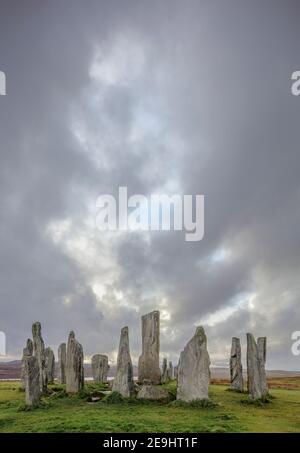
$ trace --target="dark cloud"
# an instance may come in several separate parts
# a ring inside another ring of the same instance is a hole
[[[7,335],[9,356],[18,356],[34,320],[42,321],[46,341],[56,347],[73,328],[84,345],[86,353],[108,352],[113,361],[121,326],[129,324],[132,352],[135,360],[140,351],[140,314],[159,307],[162,314],[162,351],[174,360],[200,321],[206,326],[213,363],[225,364],[231,336],[241,335],[245,345],[245,333],[250,330],[257,336],[267,334],[269,341],[269,367],[296,369],[300,366],[290,352],[292,331],[299,330],[298,300],[300,263],[299,258],[299,119],[300,101],[290,93],[290,77],[299,62],[299,4],[295,1],[242,2],[238,1],[142,2],[133,1],[46,2],[28,1],[23,3],[11,1],[1,2],[0,29],[0,68],[7,74],[7,96],[0,98],[1,163],[0,170],[0,188],[2,207],[0,214],[0,266],[1,328]],[[104,234],[94,229],[95,199],[102,193],[116,194],[120,185],[127,185],[129,194],[158,192],[205,195],[205,238],[199,243],[185,243],[183,233],[171,232]]]

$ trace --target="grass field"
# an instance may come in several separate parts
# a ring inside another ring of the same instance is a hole
[[[215,383],[210,386],[210,398],[217,405],[206,408],[187,406],[179,406],[173,403],[142,402],[137,400],[121,402],[113,404],[102,400],[95,403],[88,402],[88,395],[100,391],[103,387],[92,384],[86,384],[86,391],[80,396],[66,396],[63,390],[63,386],[52,385],[52,394],[44,398],[42,407],[32,410],[25,410],[24,399],[24,393],[20,390],[18,381],[6,381],[0,382],[0,432],[211,432],[300,432],[300,378],[281,378],[270,381],[271,392],[273,397],[270,402],[263,405],[247,404],[247,395],[227,391],[228,386],[223,383]],[[166,386],[174,393],[176,384],[172,382]]]

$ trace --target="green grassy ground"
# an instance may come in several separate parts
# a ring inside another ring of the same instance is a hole
[[[239,394],[228,391],[226,385],[215,384],[210,386],[210,398],[216,403],[216,407],[206,408],[177,406],[172,403],[144,403],[136,401],[112,404],[102,401],[91,403],[87,402],[87,395],[68,397],[58,390],[63,387],[56,386],[52,387],[56,392],[44,398],[42,407],[29,411],[24,410],[24,393],[20,391],[18,382],[0,382],[0,432],[300,432],[300,378],[291,382],[286,382],[288,388],[285,388],[285,381],[278,379],[271,385],[274,398],[268,403],[262,406],[244,404],[247,399],[247,394]],[[101,389],[92,384],[86,384],[86,393]],[[175,382],[168,385],[171,391],[175,392]]]

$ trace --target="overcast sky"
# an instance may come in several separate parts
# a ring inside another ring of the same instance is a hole
[[[200,323],[206,328],[212,365],[227,365],[232,335],[241,338],[245,359],[246,332],[268,337],[268,369],[299,369],[300,359],[291,354],[291,333],[300,329],[299,301],[300,297],[300,98],[291,94],[291,73],[300,69],[300,1],[275,0],[101,1],[0,0],[0,68],[7,76],[7,96],[0,96],[0,330],[6,332],[8,359],[19,357],[33,321],[41,321],[45,343],[56,349],[73,328],[87,358],[94,353],[107,353],[114,364],[121,327],[129,325],[131,353],[135,363],[141,348],[140,316],[154,309],[161,311],[161,353],[174,361]],[[130,194],[203,194],[205,198],[205,236],[201,242],[186,242],[182,232],[116,233],[99,232],[95,227],[95,201],[100,194],[115,194],[123,184]]]

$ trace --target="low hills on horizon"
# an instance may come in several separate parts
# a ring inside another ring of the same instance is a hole
[[[0,380],[11,379],[20,379],[21,367],[21,360],[16,360],[8,362],[0,362]],[[266,370],[267,376],[269,378],[292,377],[300,377],[300,371],[273,370]],[[217,380],[225,380],[229,379],[229,368],[221,367],[211,367],[211,378]],[[86,363],[84,364],[85,374],[85,378],[91,378],[92,374],[91,365]],[[114,377],[116,372],[116,365],[111,365],[109,372],[109,377]],[[138,369],[136,365],[133,365],[133,371],[135,378],[138,373]],[[244,370],[244,374],[246,377],[246,370]]]

